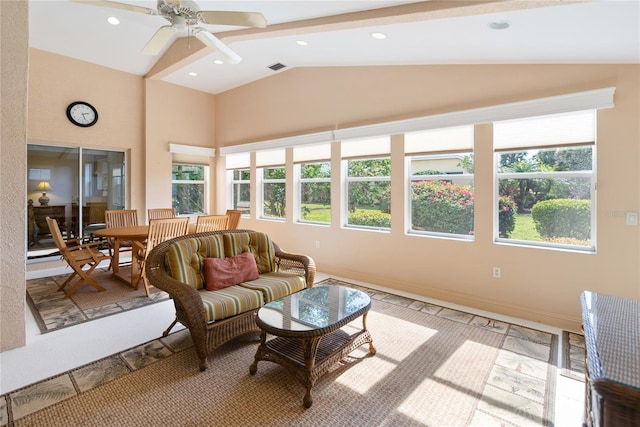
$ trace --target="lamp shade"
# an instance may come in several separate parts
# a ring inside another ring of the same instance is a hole
[[[52,188],[49,183],[48,181],[41,181],[35,189],[37,191],[48,191],[52,190]]]
[[[52,190],[52,188],[48,181],[44,180],[42,182],[41,180],[35,190],[38,191],[42,191],[42,196],[38,199],[40,203],[41,206],[48,206],[49,201],[50,201],[49,197],[47,197],[46,192]]]

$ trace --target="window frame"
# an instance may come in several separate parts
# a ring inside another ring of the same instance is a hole
[[[282,164],[283,165],[267,165],[257,168],[259,179],[260,177],[260,194],[259,207],[260,218],[264,220],[282,221],[286,221],[286,202],[287,170],[286,165]],[[284,184],[283,211],[283,217],[269,216],[265,215],[265,184]],[[263,172],[268,169],[283,169],[285,174],[284,178],[265,178]]]
[[[46,221],[42,224],[47,215],[56,216],[65,238],[80,238],[89,236],[88,225],[104,223],[104,211],[111,209],[126,209],[128,205],[130,180],[129,173],[130,155],[129,151],[110,148],[80,146],[76,147],[33,143],[27,143],[26,148],[26,161],[25,180],[27,207],[25,213],[25,239],[27,243],[26,264],[30,264],[54,259],[58,250],[54,242],[48,239],[35,246],[31,246],[38,238],[38,232],[45,229]],[[39,181],[48,181],[56,192],[52,190],[46,191],[51,199],[48,204],[43,206],[39,201],[42,191],[34,189]],[[36,212],[44,207],[45,214],[38,216]],[[68,167],[59,167],[67,162]],[[29,212],[33,213],[33,218],[29,218]],[[61,206],[62,212],[57,211]],[[69,175],[63,172],[68,171]]]
[[[385,232],[390,233],[391,231],[391,213],[390,216],[390,227],[371,226],[354,224],[349,224],[349,205],[349,184],[359,182],[388,182],[390,189],[391,187],[391,170],[388,176],[350,177],[348,172],[349,170],[349,162],[354,161],[379,160],[389,159],[391,169],[391,156],[390,154],[381,154],[379,155],[370,155],[362,157],[354,157],[341,159],[342,174],[344,183],[343,188],[344,195],[343,200],[344,205],[342,211],[344,214],[342,220],[343,224],[343,228],[356,229]]]
[[[432,237],[471,241],[475,241],[475,173],[469,173],[464,171],[460,173],[448,173],[428,175],[420,175],[412,174],[412,163],[420,158],[423,160],[433,160],[454,158],[460,155],[474,155],[474,149],[462,152],[456,151],[445,153],[440,152],[431,154],[425,153],[405,153],[405,169],[407,172],[407,183],[405,201],[405,205],[407,221],[407,234],[419,236]],[[437,231],[423,230],[418,230],[413,228],[413,209],[412,186],[414,182],[425,181],[425,177],[429,177],[433,181],[444,181],[456,179],[471,180],[472,192],[474,200],[473,227],[469,234],[451,233]]]
[[[330,226],[332,222],[331,196],[332,170],[332,164],[330,160],[310,160],[294,164],[294,175],[297,179],[297,222],[304,224],[309,224],[326,226]],[[302,186],[306,183],[329,183],[329,205],[330,217],[328,222],[314,221],[304,219],[302,211],[303,202],[302,198],[303,194]],[[329,164],[329,177],[317,178],[302,178],[302,170],[304,166],[311,164]]]
[[[199,215],[207,215],[209,211],[209,166],[202,164],[174,161],[172,162],[171,185],[172,200],[171,205],[176,211],[176,216],[183,217],[196,217]],[[184,214],[179,212],[179,210],[174,206],[173,185],[203,185],[203,208],[202,212],[196,212]],[[199,167],[203,167],[203,180],[177,180],[173,178],[173,168],[177,165],[182,166]]]
[[[494,184],[493,223],[494,243],[555,250],[567,250],[585,253],[596,253],[597,217],[596,199],[597,195],[596,166],[597,151],[595,142],[590,144],[578,143],[568,143],[561,145],[517,148],[494,151]],[[499,222],[499,210],[500,184],[501,180],[541,179],[545,180],[554,179],[568,179],[589,179],[590,223],[590,245],[579,245],[563,243],[544,242],[500,237]],[[567,171],[506,172],[500,172],[500,156],[509,153],[518,153],[526,151],[543,151],[553,149],[574,149],[587,147],[591,148],[591,170]]]
[[[227,177],[229,196],[228,202],[231,210],[232,209],[242,210],[242,217],[251,217],[251,198],[252,194],[251,187],[251,167],[237,167],[239,168],[227,169]],[[246,209],[240,206],[239,205],[240,200],[236,201],[235,185],[249,185],[249,198]],[[234,179],[235,172],[238,172],[241,178],[243,170],[248,173],[248,179]]]

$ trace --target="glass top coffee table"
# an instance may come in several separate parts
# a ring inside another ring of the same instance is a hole
[[[258,311],[256,322],[261,330],[261,341],[250,369],[250,374],[255,375],[259,361],[269,361],[277,363],[294,373],[306,388],[303,404],[307,409],[312,405],[311,390],[317,379],[327,372],[332,366],[361,345],[368,343],[371,356],[376,353],[371,336],[366,327],[366,317],[371,305],[371,300],[367,294],[358,290],[341,286],[331,285],[308,288],[265,305]],[[362,316],[362,329],[350,334],[340,328]],[[274,336],[267,339],[267,335]]]

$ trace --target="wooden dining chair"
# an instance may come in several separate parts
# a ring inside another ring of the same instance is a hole
[[[138,219],[137,210],[133,209],[134,210],[109,210],[105,211],[105,227],[108,228],[121,227],[138,226]],[[128,241],[120,241],[119,246],[119,252],[132,252],[132,242]],[[107,238],[107,242],[110,256],[113,257],[114,245],[115,238]],[[130,260],[125,262],[120,262],[119,265],[130,265]],[[112,269],[112,265],[110,264],[108,269]]]
[[[227,209],[226,214],[227,215],[229,216],[229,220],[228,229],[237,229],[239,226],[240,219],[242,214],[242,210],[237,210]]]
[[[59,286],[57,290],[65,292],[65,299],[71,297],[82,284],[86,283],[99,291],[107,290],[99,284],[90,276],[97,266],[103,261],[110,260],[110,256],[102,253],[95,247],[101,244],[100,242],[83,243],[84,239],[63,239],[57,220],[50,217],[46,217],[46,221],[54,241],[62,257],[67,263],[72,270],[71,275]],[[68,285],[70,286],[68,290],[64,291],[64,288]],[[77,280],[73,280],[77,275]]]
[[[229,228],[229,215],[204,215],[197,217],[196,226],[196,233],[204,232],[221,230],[225,230]]]
[[[134,287],[138,289],[141,280],[144,282],[146,297],[150,296],[150,284],[147,279],[145,274],[146,266],[146,258],[150,251],[158,244],[164,241],[187,234],[189,227],[189,217],[183,217],[181,218],[168,218],[151,220],[149,226],[149,232],[145,243],[134,241],[134,256],[136,256],[140,267],[139,275]]]
[[[153,208],[148,210],[148,217],[149,221],[156,219],[161,219],[174,218],[176,217],[176,213],[174,208]]]

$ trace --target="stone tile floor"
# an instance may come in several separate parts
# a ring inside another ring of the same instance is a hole
[[[538,421],[512,413],[505,413],[501,406],[494,403],[508,401],[509,405],[523,408],[523,413],[534,413],[537,419],[542,420],[545,391],[552,379],[548,373],[547,364],[556,365],[557,343],[558,337],[554,334],[403,297],[334,279],[325,279],[325,283],[349,285],[367,292],[371,298],[481,328],[487,328],[494,332],[506,335],[503,345],[480,401],[471,425],[504,425],[502,420],[508,419],[511,425],[525,426],[542,424]],[[0,396],[0,425],[7,425],[12,421],[113,380],[192,346],[189,332],[185,329],[165,337],[154,340],[53,377]]]

